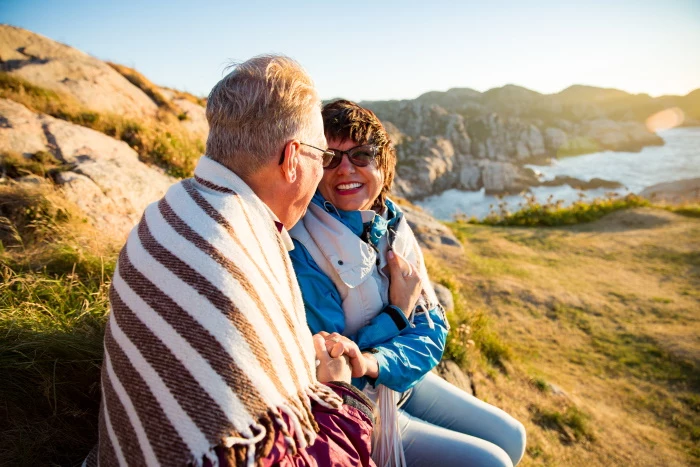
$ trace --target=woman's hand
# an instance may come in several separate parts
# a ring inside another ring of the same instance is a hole
[[[313,336],[313,341],[316,353],[317,365],[316,369],[318,382],[325,383],[335,381],[343,381],[347,383],[351,381],[352,370],[347,357],[342,355],[333,358],[329,353],[326,346],[324,337],[318,334]]]
[[[387,261],[389,269],[390,284],[389,289],[389,296],[390,304],[395,306],[401,309],[406,317],[410,316],[420,296],[422,289],[421,279],[416,268],[414,266],[392,250],[387,253]]]
[[[324,331],[321,331],[313,337],[322,336],[325,340],[325,348],[331,358],[337,358],[341,356],[345,356],[349,359],[349,363],[352,369],[352,377],[362,377],[367,373],[368,363],[365,355],[361,353],[357,345],[350,339],[337,333],[330,334]]]

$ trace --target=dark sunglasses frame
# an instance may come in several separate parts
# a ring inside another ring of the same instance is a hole
[[[322,164],[325,169],[331,162],[335,156],[334,152],[330,150],[325,150],[299,141],[299,144],[316,149],[322,152]],[[282,165],[284,161],[285,155],[285,149],[283,148],[280,159],[278,165]]]
[[[351,148],[346,151],[341,151],[337,149],[329,149],[329,151],[334,153],[334,155],[328,163],[329,164],[324,165],[324,169],[333,169],[339,166],[342,161],[343,155],[347,155],[350,162],[357,167],[365,167],[372,163],[372,162],[377,156],[379,151],[377,146],[370,144],[364,144]],[[370,160],[356,159],[358,151],[364,154],[370,154]]]

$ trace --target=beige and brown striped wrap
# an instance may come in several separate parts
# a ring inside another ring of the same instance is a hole
[[[102,374],[99,445],[86,464],[115,465],[200,465],[207,460],[217,466],[216,448],[223,449],[233,464],[253,464],[268,453],[277,430],[283,433],[291,452],[315,441],[317,427],[310,410],[311,399],[330,407],[340,407],[341,399],[326,386],[316,381],[312,338],[307,327],[302,299],[287,251],[290,240],[285,230],[278,232],[272,212],[239,177],[205,156],[201,158],[193,177],[174,185],[161,200],[149,206],[121,252],[110,292],[111,310],[105,336],[105,353]],[[287,427],[280,413],[286,414],[294,427]]]

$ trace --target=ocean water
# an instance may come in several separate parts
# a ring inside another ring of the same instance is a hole
[[[663,146],[646,147],[637,153],[607,151],[559,160],[548,166],[531,165],[527,166],[541,173],[544,180],[550,180],[559,175],[565,175],[588,181],[594,178],[617,181],[623,184],[626,188],[614,190],[617,194],[639,193],[646,187],[660,183],[684,179],[700,177],[700,127],[672,129],[657,133],[666,141]],[[487,195],[482,191],[471,191],[449,190],[439,195],[429,197],[416,203],[438,219],[449,220],[460,214],[481,218],[487,215],[492,207],[497,207],[500,202],[506,202],[509,210],[515,211],[524,200],[521,195],[509,195],[501,198],[491,195]],[[563,200],[566,205],[580,198],[581,192],[588,198],[605,196],[611,190],[603,189],[579,191],[566,185],[558,187],[539,187],[531,188],[531,192],[541,202],[552,196],[553,200]]]

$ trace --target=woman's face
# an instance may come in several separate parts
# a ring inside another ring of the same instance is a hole
[[[337,208],[345,211],[362,210],[369,210],[382,190],[384,178],[376,163],[376,158],[368,165],[364,167],[355,166],[346,155],[343,155],[340,165],[332,169],[324,169],[324,173],[318,189],[326,200],[330,201]],[[329,149],[336,149],[342,151],[346,151],[359,145],[351,140],[342,141],[334,140],[328,140]]]

